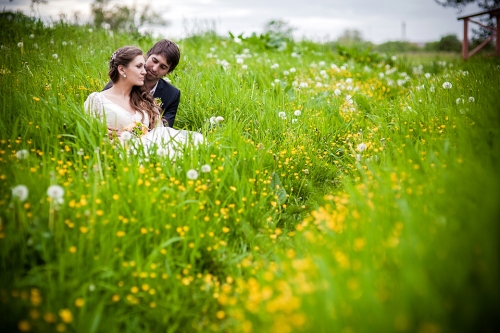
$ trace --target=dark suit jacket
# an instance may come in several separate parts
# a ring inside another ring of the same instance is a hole
[[[171,84],[162,79],[159,79],[157,87],[153,96],[155,99],[160,98],[162,102],[161,107],[163,111],[162,118],[167,122],[169,127],[173,127],[174,122],[180,100],[180,90]],[[106,90],[112,87],[112,82],[109,82],[104,88],[103,90]]]

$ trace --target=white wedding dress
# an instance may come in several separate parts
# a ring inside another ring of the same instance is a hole
[[[178,130],[168,127],[164,127],[161,119],[157,126],[142,137],[132,139],[133,146],[137,149],[144,148],[144,152],[148,154],[155,152],[159,155],[165,155],[172,158],[178,155],[184,148],[191,145],[195,146],[205,141],[201,133],[182,130]],[[88,97],[84,104],[85,110],[97,117],[103,122],[105,121],[108,127],[120,130],[135,122],[141,122],[144,126],[149,127],[149,118],[147,114],[138,111],[133,115],[129,112],[106,98],[102,92],[93,92]]]

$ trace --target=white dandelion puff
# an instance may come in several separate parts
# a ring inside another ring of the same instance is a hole
[[[357,145],[357,149],[360,153],[361,152],[365,151],[367,147],[365,143],[361,143]]]
[[[452,88],[452,84],[449,82],[444,82],[442,85],[443,88],[446,89],[450,89]]]
[[[203,173],[207,173],[211,171],[211,169],[210,165],[206,164],[201,166],[201,170]]]
[[[302,114],[300,110],[295,110],[294,113],[294,115],[298,117],[299,116]]]
[[[160,148],[162,147],[158,148],[156,152],[157,156],[162,157],[167,156],[169,154],[169,150],[165,148]]]
[[[133,136],[131,132],[127,131],[123,131],[120,135],[120,139],[123,141],[127,141],[131,140]]]
[[[196,180],[198,177],[198,172],[195,170],[193,169],[191,169],[187,171],[186,175],[188,179],[192,180]]]
[[[29,155],[29,151],[27,149],[23,149],[16,152],[16,157],[19,159],[26,159]]]
[[[475,102],[475,98],[471,96],[468,98],[469,103],[471,103]]]
[[[50,198],[55,199],[61,199],[64,195],[65,191],[64,190],[61,186],[57,185],[51,185],[47,190],[47,194]]]
[[[278,116],[282,119],[286,119],[286,113],[282,111],[278,113]]]
[[[26,200],[28,196],[29,192],[28,188],[24,185],[16,185],[12,190],[12,195],[13,197],[18,199],[22,202]]]

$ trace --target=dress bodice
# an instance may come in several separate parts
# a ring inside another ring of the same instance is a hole
[[[149,116],[144,112],[138,111],[133,115],[129,112],[106,98],[102,92],[92,92],[85,102],[84,106],[87,111],[90,112],[101,119],[102,122],[106,121],[107,126],[116,129],[121,129],[135,122],[140,122],[147,127],[149,126]]]

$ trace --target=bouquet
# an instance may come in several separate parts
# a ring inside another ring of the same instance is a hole
[[[124,131],[127,131],[137,137],[141,137],[147,133],[148,133],[148,128],[145,126],[140,122],[135,122],[123,128]]]

